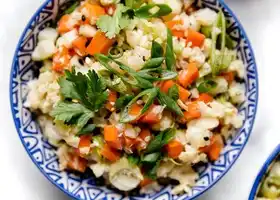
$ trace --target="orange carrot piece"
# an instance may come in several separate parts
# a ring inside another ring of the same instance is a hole
[[[62,16],[58,23],[58,27],[57,29],[59,33],[60,34],[62,34],[70,31],[75,27],[69,23],[69,22],[71,18],[72,17],[68,14],[67,14],[63,16]]]
[[[106,142],[113,142],[117,141],[118,137],[118,129],[113,125],[105,125],[104,130],[104,138]]]
[[[183,150],[183,146],[180,142],[176,140],[173,140],[166,145],[167,152],[169,157],[174,159],[177,158],[178,158],[178,157],[181,153]]]
[[[117,92],[113,91],[110,91],[109,93],[108,100],[105,106],[106,108],[107,109],[112,112],[115,110],[115,103],[117,99]]]
[[[67,168],[77,171],[81,172],[81,173],[85,172],[85,171],[87,167],[87,160],[76,155],[72,153],[69,153],[69,159],[67,164]]]
[[[140,151],[146,149],[146,148],[148,144],[151,140],[152,139],[151,136],[152,136],[150,130],[148,129],[142,129],[137,139],[136,138],[137,142],[137,150]]]
[[[137,142],[137,141],[138,140],[134,139],[128,137],[124,137],[124,141],[125,147],[126,149],[133,150],[135,145]]]
[[[199,106],[197,102],[192,102],[187,105],[188,109],[189,110],[184,112],[184,116],[187,121],[194,119],[200,118],[201,116],[201,114]]]
[[[184,38],[185,36],[185,31],[181,30],[176,30],[176,25],[183,25],[183,20],[171,20],[173,21],[169,21],[165,23],[168,28],[172,31],[172,35],[180,38]]]
[[[199,76],[199,72],[197,67],[195,63],[189,63],[188,66],[187,70],[183,70],[179,73],[178,82],[185,88],[194,82]]]
[[[91,55],[93,55],[97,53],[107,54],[110,47],[114,44],[115,40],[114,39],[110,39],[105,36],[105,33],[98,31],[94,37],[92,39],[90,43],[86,49],[86,52]]]
[[[86,45],[87,41],[88,41],[86,37],[82,36],[78,37],[78,38],[74,40],[72,44],[74,48],[80,56],[85,56],[86,54]]]
[[[102,149],[101,151],[101,155],[107,159],[112,162],[114,162],[120,159],[120,153],[113,149],[107,144],[105,144]]]
[[[181,86],[176,84],[178,87],[179,92],[179,96],[180,100],[184,101],[183,102],[187,101],[189,96],[190,96],[190,92]],[[166,81],[162,84],[161,89],[162,92],[167,93],[168,93],[169,89],[175,84],[175,82],[171,80],[167,80],[169,81]]]
[[[175,84],[174,81],[170,80],[163,82],[163,84],[161,86],[160,90],[165,93],[168,93],[169,89]]]
[[[81,12],[84,13],[84,9],[86,10],[85,13],[87,14],[86,18],[87,17],[90,19],[94,19],[99,17],[103,15],[106,15],[105,9],[97,4],[92,4],[88,2],[86,2],[86,4],[85,2],[81,8]]]
[[[70,61],[70,57],[69,50],[65,47],[64,46],[56,52],[53,58],[53,64],[52,69],[57,72],[60,73],[61,73],[66,69],[69,67]]]
[[[206,93],[202,93],[199,95],[199,99],[198,97],[197,101],[201,101],[207,104],[207,103],[212,102],[214,98],[210,95]]]
[[[179,95],[179,99],[184,102],[186,102],[188,99],[191,93],[187,90],[181,86],[178,85]]]
[[[91,143],[92,136],[88,135],[84,135],[80,137],[79,148],[90,147]]]
[[[218,160],[219,157],[222,150],[224,146],[223,140],[221,136],[221,135],[216,134],[212,136],[210,140],[210,145],[203,147],[198,150],[201,152],[206,153],[211,161],[215,161]]]
[[[153,105],[151,105],[148,111],[143,115],[139,121],[143,123],[152,124],[156,124],[160,122],[162,115],[161,111],[160,113],[156,113],[154,109],[155,107],[154,103]]]
[[[140,186],[141,188],[146,186],[154,182],[154,180],[148,178],[144,178],[140,183]]]
[[[143,106],[136,103],[135,103],[130,107],[129,114],[129,115],[136,116],[140,114],[141,110],[143,107]]]
[[[202,34],[194,30],[190,29],[188,29],[188,32],[186,41],[187,45],[190,41],[192,43],[191,47],[201,47],[203,44],[206,37]]]
[[[235,77],[235,76],[234,72],[224,72],[220,75],[222,76],[226,79],[229,84],[233,82]]]

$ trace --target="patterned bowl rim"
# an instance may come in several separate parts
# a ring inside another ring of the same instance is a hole
[[[275,149],[274,149],[265,162],[261,168],[255,179],[254,183],[251,190],[250,195],[248,200],[254,200],[256,196],[260,185],[262,180],[269,169],[275,160],[280,154],[280,145],[279,143]]]
[[[26,34],[29,28],[34,20],[41,12],[47,5],[51,0],[46,0],[37,10],[32,16],[21,35],[14,54],[13,59],[12,65],[10,73],[10,81],[9,85],[10,85],[9,89],[10,103],[14,123],[21,142],[32,161],[44,176],[55,186],[70,197],[76,199],[78,199],[74,195],[60,186],[46,174],[43,170],[37,163],[30,153],[27,147],[24,143],[23,139],[20,133],[20,129],[16,123],[16,118],[15,113],[13,109],[13,105],[12,84],[12,74],[16,67],[16,61],[17,55],[19,51],[21,42]],[[221,5],[222,7],[226,9],[231,16],[238,25],[244,38],[247,42],[252,58],[255,67],[256,83],[256,108],[253,117],[252,124],[249,129],[248,136],[243,144],[240,149],[240,151],[231,164],[223,173],[220,177],[219,177],[210,185],[202,191],[191,197],[189,200],[194,199],[203,194],[210,189],[223,177],[224,177],[234,164],[241,154],[243,150],[247,143],[253,129],[258,106],[259,89],[257,65],[251,43],[242,25],[233,12],[226,3],[222,0],[217,0]],[[256,187],[255,183],[253,188]]]

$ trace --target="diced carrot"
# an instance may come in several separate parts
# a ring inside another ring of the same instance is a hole
[[[101,151],[101,155],[105,157],[107,159],[112,162],[114,162],[120,159],[120,153],[113,149],[107,144],[105,144],[102,149]]]
[[[90,135],[84,135],[80,137],[79,148],[90,147],[91,143],[92,136]]]
[[[168,28],[172,31],[172,35],[177,37],[181,38],[185,37],[185,31],[183,30],[177,30],[176,27],[178,25],[183,25],[184,21],[183,23],[183,20],[171,20],[173,21],[169,21],[165,23]]]
[[[199,95],[199,99],[198,97],[197,101],[201,101],[207,104],[208,103],[213,101],[213,97],[210,95],[206,93],[202,93]]]
[[[58,32],[61,34],[71,31],[74,27],[75,25],[71,23],[70,24],[71,16],[69,14],[65,14],[67,15],[62,16],[58,23]]]
[[[232,72],[224,72],[220,75],[222,76],[226,79],[229,84],[233,82],[235,77],[235,76],[234,72],[230,71]]]
[[[183,150],[183,146],[180,142],[176,140],[173,140],[166,145],[167,152],[169,157],[174,159],[177,158],[178,158],[178,157],[181,153]]]
[[[139,115],[143,107],[143,106],[136,103],[135,103],[130,107],[129,114],[130,115],[135,116]]]
[[[60,73],[61,73],[65,70],[63,69],[67,69],[69,66],[70,61],[70,57],[69,52],[67,48],[63,46],[63,47],[56,52],[53,58],[53,64],[52,69],[57,72]]]
[[[85,171],[87,167],[87,160],[76,155],[72,153],[69,153],[69,159],[67,164],[67,168],[77,171],[81,172],[81,173],[85,172]]]
[[[157,112],[155,109],[156,105],[152,104],[154,105],[151,105],[148,111],[141,117],[139,121],[143,123],[151,124],[155,124],[159,123],[162,117],[162,112]]]
[[[201,114],[199,106],[197,102],[192,102],[187,105],[188,109],[189,110],[184,112],[184,116],[187,121],[194,119],[200,118],[201,116]]]
[[[114,44],[115,40],[114,39],[110,39],[105,36],[105,33],[98,31],[92,39],[86,50],[87,53],[91,55],[93,55],[97,53],[107,54],[110,47]]]
[[[113,125],[105,125],[104,130],[104,138],[106,142],[110,147],[115,149],[122,150],[122,142],[118,135],[118,129]]]
[[[181,86],[176,84],[178,86],[179,94],[179,99],[183,101],[183,102],[187,101],[189,96],[190,96],[190,92]],[[175,84],[175,82],[171,80],[170,80],[163,82],[163,83],[160,88],[162,92],[167,93],[168,93],[169,89]]]
[[[212,136],[210,141],[210,145],[203,147],[198,150],[201,152],[206,153],[211,161],[215,161],[218,160],[219,157],[222,150],[224,146],[223,140],[221,136],[221,135],[216,134]]]
[[[85,56],[86,54],[86,45],[87,41],[88,41],[86,37],[82,36],[79,36],[78,38],[74,40],[72,44],[73,46],[73,47],[80,56]]]
[[[206,37],[202,34],[194,30],[190,29],[188,29],[186,43],[188,44],[190,42],[192,43],[191,47],[201,47],[203,44]]]
[[[171,80],[170,80],[163,82],[161,86],[160,90],[165,93],[168,93],[169,89],[175,84],[175,82]]]
[[[110,5],[105,7],[105,11],[108,15],[112,16],[115,12],[116,8],[116,5],[114,4]]]
[[[117,92],[113,91],[110,90],[107,102],[105,106],[106,108],[107,109],[112,112],[115,110],[115,103],[117,99]]]
[[[146,186],[154,182],[154,180],[148,178],[144,178],[140,183],[140,186],[141,188]]]
[[[118,138],[118,129],[113,125],[105,125],[104,130],[104,138],[106,142],[115,142]]]
[[[101,16],[106,14],[105,9],[99,5],[98,4],[94,4],[87,2],[83,4],[81,8],[81,11],[90,21],[91,22],[98,19]]]
[[[124,137],[125,148],[128,149],[133,150],[135,145],[137,142],[137,141],[138,140],[127,137]]]
[[[181,86],[178,85],[179,95],[179,99],[184,102],[186,102],[188,99],[191,93],[187,90]]]
[[[199,76],[199,72],[197,67],[195,63],[189,63],[188,66],[189,67],[185,70],[183,70],[179,73],[178,82],[185,88],[194,82]]]

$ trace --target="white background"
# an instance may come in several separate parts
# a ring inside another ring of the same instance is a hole
[[[279,142],[280,134],[280,119],[278,114],[280,113],[280,63],[280,0],[225,0],[237,15],[244,27],[252,43],[258,66],[260,86],[260,94],[258,112],[253,132],[245,149],[236,163],[229,172],[218,184],[205,194],[198,199],[201,200],[243,200],[247,199],[255,177],[261,166],[269,154]],[[26,24],[38,7],[42,4],[43,0],[0,0],[1,5],[0,10],[0,150],[1,154],[0,159],[0,199],[43,200],[67,200],[69,198],[47,181],[31,161],[22,146],[15,130],[10,111],[9,98],[8,94],[10,69],[14,51],[19,38]]]

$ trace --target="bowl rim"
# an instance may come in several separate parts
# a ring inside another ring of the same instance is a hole
[[[44,171],[37,163],[37,162],[30,153],[27,147],[24,143],[23,138],[20,133],[20,130],[16,122],[16,117],[15,113],[13,109],[13,100],[12,83],[13,77],[12,79],[12,74],[16,67],[17,55],[19,51],[21,42],[24,38],[28,30],[32,23],[41,12],[48,4],[51,0],[45,0],[42,4],[36,11],[29,20],[22,33],[18,41],[15,52],[13,56],[13,60],[11,69],[10,74],[9,88],[10,106],[13,118],[14,124],[22,144],[30,158],[35,165],[46,178],[55,186],[64,193],[70,197],[76,199],[80,199],[71,193],[63,188],[48,176]],[[252,118],[252,123],[250,126],[248,134],[245,141],[242,145],[239,153],[234,159],[230,166],[225,170],[224,170],[222,175],[216,179],[213,183],[203,190],[193,196],[189,200],[195,199],[200,196],[210,189],[225,176],[235,163],[239,157],[242,153],[251,135],[254,126],[258,108],[259,90],[259,78],[258,74],[257,65],[253,49],[250,41],[242,25],[234,13],[224,1],[225,0],[217,0],[223,8],[225,8],[237,24],[240,30],[241,30],[241,34],[247,42],[250,53],[251,53],[252,61],[255,67],[256,87],[256,100],[255,104],[256,106],[255,111]]]
[[[254,200],[256,196],[260,185],[262,180],[264,177],[268,170],[271,166],[275,160],[279,155],[280,153],[280,144],[278,144],[275,148],[270,154],[269,156],[264,163],[261,168],[256,177],[254,182],[250,193],[249,198],[248,200]]]

